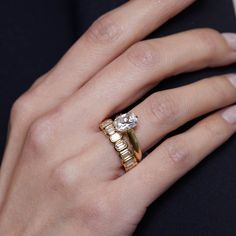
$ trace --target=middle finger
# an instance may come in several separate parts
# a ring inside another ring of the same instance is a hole
[[[45,130],[46,134],[53,137],[46,141],[40,138],[37,142],[43,141],[52,150],[60,153],[69,153],[70,155],[75,155],[79,147],[77,140],[81,139],[81,135],[87,139],[80,143],[82,145],[90,143],[94,138],[94,130],[99,130],[99,124],[103,119],[127,106],[133,102],[149,89],[162,80],[170,76],[184,72],[191,71],[210,66],[219,66],[233,63],[236,59],[236,51],[228,45],[226,40],[222,35],[215,31],[207,29],[201,29],[186,32],[164,38],[153,40],[139,44],[128,50],[93,78],[76,93],[59,107],[41,120],[36,128],[31,130],[36,134],[39,129],[42,130],[42,125]],[[50,130],[47,129],[50,123]]]
[[[197,70],[202,68],[227,65],[236,61],[236,50],[228,44],[231,40],[226,40],[222,35],[215,31],[210,29],[197,29],[159,39],[151,40],[139,43],[129,49],[112,63],[106,67],[73,96],[65,104],[69,117],[76,117],[80,111],[74,107],[80,107],[86,114],[84,122],[93,126],[96,130],[99,122],[112,114],[119,111],[129,105],[151,88],[167,77],[181,73]]]
[[[136,134],[144,151],[151,147],[167,134],[189,121],[200,116],[232,104],[236,102],[236,74],[231,75],[217,76],[216,77],[204,79],[195,83],[178,88],[168,90],[159,92],[153,94],[141,103],[136,106],[133,111],[139,118],[139,124],[136,130]]]

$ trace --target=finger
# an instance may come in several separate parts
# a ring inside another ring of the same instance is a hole
[[[193,0],[187,0],[183,1],[173,0],[160,1],[150,0],[137,0],[129,2],[99,18],[88,30],[74,45],[51,71],[45,76],[38,80],[30,90],[15,103],[12,110],[12,115],[11,122],[13,126],[14,134],[14,141],[8,143],[7,151],[2,164],[4,169],[8,169],[11,174],[17,155],[20,151],[27,129],[32,122],[38,117],[44,114],[61,103],[77,90],[97,72],[131,45],[135,42],[139,40],[164,23],[170,18],[177,14],[195,1]],[[18,133],[22,136],[16,141],[15,136],[18,137]],[[3,172],[1,180],[6,182]],[[13,154],[11,150],[15,150]]]
[[[165,78],[181,73],[196,70],[207,67],[220,66],[232,63],[236,60],[236,51],[230,46],[222,35],[215,31],[208,29],[198,29],[158,39],[148,41],[140,43],[129,49],[90,81],[77,93],[66,104],[70,110],[76,114],[75,105],[83,107],[88,113],[92,113],[87,121],[93,124],[97,127],[98,122],[99,122],[111,114],[120,110],[129,105],[142,95],[142,94]]]
[[[106,141],[102,135],[100,140],[104,140],[104,142],[97,143],[93,142],[93,147],[89,149],[82,155],[77,155],[71,158],[68,158],[62,161],[53,166],[56,171],[57,179],[62,179],[59,177],[64,176],[64,180],[70,183],[74,183],[74,186],[78,186],[78,183],[81,183],[86,186],[89,181],[90,185],[93,181],[95,183],[108,182],[118,178],[119,177],[124,174],[124,170],[121,165],[119,157],[117,158],[117,154],[112,148],[107,150],[103,147],[110,146]]]
[[[202,80],[189,85],[156,93],[152,95],[143,102],[138,105],[132,110],[139,118],[138,126],[135,128],[135,132],[140,143],[142,151],[144,152],[162,139],[165,135],[191,120],[197,117],[229,105],[236,102],[236,75],[232,75],[218,76]],[[93,154],[87,155],[93,158],[86,158],[86,162],[91,162],[90,164],[86,164],[87,168],[91,168],[94,169],[97,165],[96,176],[97,178],[108,179],[116,179],[120,172],[121,166],[120,159],[112,146],[104,135],[101,132],[93,136],[95,137],[93,143],[97,143],[99,139],[98,145],[96,147],[96,158]],[[107,159],[107,153],[109,153],[109,157]],[[78,166],[78,164],[74,164],[73,166]],[[85,166],[81,168],[85,170]],[[92,171],[93,175],[96,171]],[[77,161],[80,162],[79,157]],[[90,173],[91,171],[84,171]]]
[[[48,78],[52,83],[60,84],[60,93],[69,94],[76,90],[94,75],[98,71],[104,67],[108,63],[120,54],[131,45],[144,37],[184,9],[194,2],[194,0],[177,1],[177,0],[158,1],[152,0],[136,0],[132,1],[129,1],[125,4],[105,14],[96,21],[74,45],[66,54]],[[55,91],[55,85],[53,84],[47,88]]]
[[[230,74],[232,75],[218,76],[202,80],[198,82],[178,88],[155,93],[149,97],[143,102],[138,105],[132,110],[139,118],[139,124],[136,129],[136,134],[143,150],[145,151],[156,143],[167,134],[172,131],[191,120],[197,117],[213,111],[227,106],[236,102],[236,74]]]
[[[177,180],[201,161],[210,153],[225,142],[230,137],[236,132],[236,106],[233,106],[223,111],[218,112],[201,121],[188,131],[184,133],[168,139],[163,143],[146,158],[135,168],[117,180],[114,187],[118,188],[123,201],[126,199],[133,199],[128,202],[134,205],[129,207],[146,207],[159,196]]]
[[[95,23],[68,52],[62,59],[55,68],[52,69],[48,75],[37,82],[33,88],[20,99],[14,106],[13,113],[13,119],[18,119],[14,128],[13,140],[9,142],[1,167],[8,170],[1,173],[0,189],[4,189],[13,170],[28,127],[31,122],[39,116],[47,112],[51,109],[59,104],[79,88],[99,70],[134,42],[142,38],[176,14],[191,4],[194,0],[179,1],[175,0],[160,1],[150,0],[134,0],[110,12],[99,19]],[[20,133],[22,138],[17,138]],[[0,196],[0,201],[4,198]],[[27,116],[27,119],[21,118]],[[136,14],[138,12],[141,14]]]
[[[131,45],[135,42],[139,40],[164,23],[170,18],[194,2],[194,0],[181,1],[173,0],[162,1],[148,0],[135,0],[127,3],[107,13],[98,19],[72,47],[59,62],[50,72],[50,73],[33,87],[34,92],[31,92],[29,96],[32,103],[37,106],[37,110],[41,113],[50,109],[60,103],[86,83],[91,77]],[[134,14],[138,12],[140,14]]]
[[[149,88],[163,79],[173,74],[184,72],[209,66],[224,65],[236,60],[236,53],[228,45],[222,35],[214,31],[206,29],[202,30],[194,30],[160,39],[151,41],[152,49],[151,53],[155,59],[158,54],[158,60],[152,60],[150,64],[139,67],[134,66],[127,58],[131,55],[127,52],[115,61],[89,82],[54,111],[46,117],[46,121],[36,127],[32,127],[32,137],[35,136],[37,143],[43,144],[44,150],[49,149],[55,152],[53,156],[57,157],[62,153],[70,153],[72,157],[78,152],[80,147],[77,142],[83,132],[85,133],[88,140],[94,139],[94,130],[98,130],[99,123],[115,111],[123,106],[126,106],[143,93],[145,89]],[[50,124],[50,129],[53,136],[47,140],[38,138],[39,129],[42,134],[43,128],[48,136],[48,124]],[[214,46],[208,42],[213,42]],[[84,145],[81,141],[79,145]]]
[[[158,1],[152,0],[136,0],[131,1],[112,11],[107,13],[97,20],[88,30],[72,47],[65,55],[59,63],[45,76],[33,86],[31,90],[16,103],[13,109],[13,117],[18,117],[18,120],[27,120],[26,124],[30,123],[28,119],[21,119],[29,113],[31,121],[55,107],[77,90],[96,73],[133,43],[139,40],[161,25],[169,19],[194,2],[194,0],[177,1],[177,0]],[[36,107],[38,109],[32,109]],[[141,14],[136,14],[138,12]]]

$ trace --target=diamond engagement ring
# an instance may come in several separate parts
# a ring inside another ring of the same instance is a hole
[[[109,138],[110,142],[114,144],[114,149],[118,152],[121,159],[121,163],[125,169],[126,172],[130,170],[134,167],[141,161],[142,157],[142,152],[139,143],[135,134],[134,129],[137,125],[138,121],[138,117],[133,113],[131,112],[127,112],[129,113],[122,114],[116,117],[114,121],[110,119],[108,119],[104,121],[100,124],[100,128]],[[125,141],[127,136],[129,142]]]

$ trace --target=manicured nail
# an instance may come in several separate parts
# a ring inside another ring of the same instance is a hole
[[[236,51],[236,33],[223,33],[222,36],[224,37],[228,44],[230,48],[233,48],[231,49]]]
[[[231,74],[227,75],[227,76],[229,80],[232,84],[232,85],[236,87],[236,74]]]
[[[233,106],[232,106],[226,109],[222,114],[222,116],[224,119],[225,120],[229,123],[232,124],[236,124],[236,105],[235,105]]]

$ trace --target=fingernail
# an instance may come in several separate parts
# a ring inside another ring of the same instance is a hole
[[[231,49],[236,51],[236,33],[223,33],[222,35],[225,39]]]
[[[231,124],[236,124],[236,105],[232,106],[228,108],[222,113],[222,117],[223,117],[225,121]]]
[[[230,74],[227,76],[229,80],[235,88],[236,86],[236,74]]]

